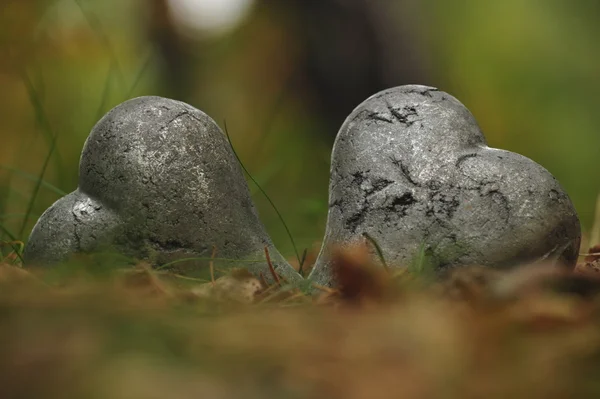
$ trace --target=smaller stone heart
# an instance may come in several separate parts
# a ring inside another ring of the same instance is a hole
[[[332,155],[329,210],[325,240],[310,278],[321,285],[333,285],[330,263],[331,248],[372,238],[381,249],[387,264],[406,268],[424,255],[438,272],[454,266],[476,265],[502,268],[535,261],[555,260],[572,267],[577,259],[580,242],[580,222],[570,199],[554,177],[545,169],[528,158],[512,152],[489,148],[472,114],[455,98],[434,88],[412,85],[385,90],[371,97],[358,106],[345,121],[336,138]]]
[[[271,274],[265,259],[264,247],[268,248],[275,270],[291,282],[301,278],[276,250],[259,219],[239,164],[225,135],[211,118],[188,104],[160,97],[141,97],[124,102],[106,114],[92,130],[84,146],[80,163],[79,187],[72,193],[57,201],[39,219],[32,232],[24,252],[26,264],[50,264],[63,261],[76,253],[88,253],[112,248],[126,255],[148,260],[155,265],[192,257],[210,257],[214,245],[219,258],[229,258],[239,261],[257,261],[243,264],[257,276],[261,275],[270,280]],[[174,264],[173,268],[182,273],[190,273],[208,262],[189,261]]]

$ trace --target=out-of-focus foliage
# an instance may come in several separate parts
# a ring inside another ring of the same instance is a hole
[[[208,113],[221,125],[225,119],[233,141],[244,163],[278,205],[300,247],[309,247],[322,238],[326,216],[330,150],[336,127],[341,123],[336,98],[349,109],[383,86],[413,83],[433,84],[457,97],[471,109],[492,145],[522,153],[545,166],[560,180],[574,200],[586,228],[590,227],[596,195],[600,190],[600,119],[598,94],[600,87],[600,52],[598,48],[600,6],[593,2],[525,0],[486,2],[474,0],[408,0],[388,3],[383,13],[384,2],[352,0],[371,13],[323,7],[303,8],[307,1],[272,2],[256,0],[249,14],[235,29],[219,34],[193,32],[178,25],[164,0],[80,0],[38,1],[4,0],[0,8],[0,117],[0,223],[18,239],[25,239],[37,216],[59,197],[57,192],[73,190],[77,184],[79,154],[87,134],[98,119],[113,106],[130,97],[151,94],[167,96],[186,101]],[[252,190],[262,218],[282,253],[291,254],[291,246],[274,212],[257,190]],[[373,38],[364,41],[351,30],[360,27]],[[369,71],[367,83],[360,86],[362,70]],[[44,165],[56,134],[56,149]],[[44,184],[37,187],[36,180],[43,170]],[[30,214],[26,224],[21,223],[25,214]]]

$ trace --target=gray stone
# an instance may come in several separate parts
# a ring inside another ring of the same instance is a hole
[[[531,160],[518,154],[488,147],[479,126],[470,112],[455,98],[434,88],[412,85],[389,89],[372,96],[357,107],[344,122],[337,136],[332,156],[329,211],[325,240],[311,277],[318,284],[332,285],[330,252],[332,248],[365,240],[365,233],[378,242],[387,264],[405,268],[424,256],[440,274],[452,266],[477,265],[501,268],[545,260],[559,261],[571,267],[576,262],[580,241],[580,222],[570,199],[553,176],[545,169]]]
[[[81,156],[78,189],[56,202],[40,217],[31,234],[24,255],[26,264],[50,264],[66,260],[75,253],[100,251],[111,248],[127,255],[149,260],[155,265],[190,257],[211,257],[213,245],[217,247],[217,257],[241,260],[265,260],[264,247],[268,247],[276,271],[290,281],[299,280],[299,276],[274,247],[259,219],[240,167],[224,134],[213,120],[204,113],[185,103],[158,97],[141,97],[124,102],[109,112],[96,124],[86,142]],[[172,265],[177,272],[189,274],[208,262],[189,261]],[[269,280],[271,276],[266,261],[244,264],[257,276],[261,273]]]

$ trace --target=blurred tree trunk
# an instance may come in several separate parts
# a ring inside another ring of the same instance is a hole
[[[260,0],[262,6],[267,5],[278,15],[284,15],[295,35],[303,46],[297,68],[297,82],[311,92],[312,110],[319,113],[328,126],[328,131],[334,136],[347,115],[361,102],[371,95],[383,89],[404,84],[432,84],[419,27],[411,25],[412,21],[419,21],[419,0],[288,0],[284,2],[269,0]]]

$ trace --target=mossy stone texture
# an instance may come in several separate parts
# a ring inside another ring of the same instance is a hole
[[[580,242],[580,222],[570,199],[558,182],[546,169],[529,159],[516,153],[488,147],[479,126],[470,111],[451,95],[430,87],[411,85],[384,90],[363,102],[346,119],[336,138],[332,155],[329,209],[325,240],[311,277],[318,284],[335,285],[331,275],[331,248],[365,240],[365,233],[378,242],[387,264],[404,268],[424,259],[438,272],[462,265],[484,265],[501,268],[526,263],[547,260],[573,266],[577,259]]]
[[[214,245],[217,249],[217,257],[244,260],[265,260],[264,247],[268,248],[276,271],[290,281],[299,280],[299,276],[274,247],[259,219],[241,169],[226,137],[214,121],[203,112],[185,103],[160,97],[148,96],[126,101],[108,112],[93,128],[85,144],[80,161],[79,186],[76,191],[59,200],[40,217],[31,234],[23,256],[27,264],[50,264],[66,260],[75,253],[99,251],[109,247],[127,255],[149,260],[155,265],[190,257],[210,257]],[[256,275],[263,274],[268,280],[271,276],[266,261],[244,264]],[[188,273],[198,266],[198,262],[182,262],[173,267],[179,272]]]

